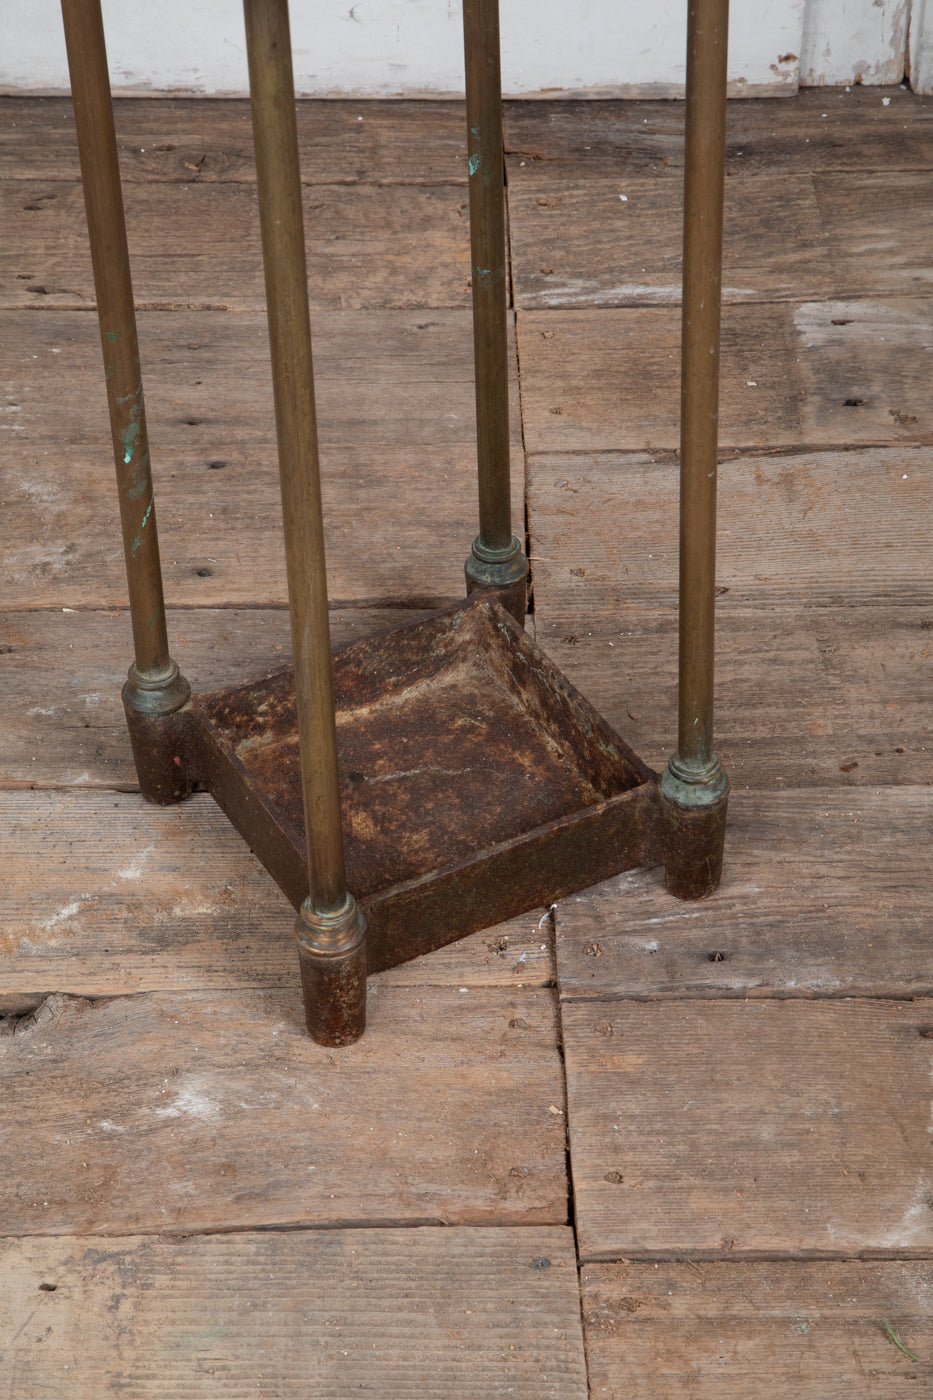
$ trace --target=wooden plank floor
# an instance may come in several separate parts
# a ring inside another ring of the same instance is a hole
[[[303,1036],[287,903],[206,795],[168,811],[140,804],[118,701],[130,640],[73,129],[67,102],[5,98],[0,133],[1,498],[6,540],[0,620],[0,839],[8,895],[0,907],[0,1393],[5,1397],[230,1396],[590,1400],[824,1400],[847,1394],[902,1400],[933,1380],[933,965],[930,960],[933,578],[930,394],[933,104],[904,91],[857,88],[730,105],[719,578],[718,742],[734,786],[726,870],[720,894],[696,907],[669,898],[656,870],[635,871],[372,980],[368,1036],[350,1051],[326,1052]],[[678,306],[682,107],[677,103],[565,103],[507,106],[515,525],[527,520],[537,639],[649,763],[662,767],[675,729]],[[335,642],[457,598],[474,524],[466,173],[458,103],[342,103],[299,107]],[[289,653],[248,114],[242,102],[143,100],[117,104],[174,654],[200,689],[263,673]]]
[[[106,1391],[160,1400],[215,1396],[233,1400],[300,1395],[335,1400],[358,1394],[474,1400],[477,1395],[525,1400],[559,1400],[586,1395],[572,1230],[565,1227],[496,1229],[339,1231],[229,1234],[173,1240],[145,1235],[93,1241],[85,1237],[13,1241],[0,1248],[2,1317],[18,1339],[5,1358],[4,1393],[31,1400],[68,1395],[73,1400],[95,1400]]]

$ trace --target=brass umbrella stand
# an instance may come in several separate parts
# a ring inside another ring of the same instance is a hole
[[[465,566],[468,599],[415,625],[402,625],[331,653],[300,177],[287,0],[244,0],[292,632],[293,668],[238,687],[195,697],[169,654],[135,317],[100,0],[62,0],[108,394],[135,651],[123,697],[142,795],[155,803],[177,803],[196,786],[209,790],[297,908],[296,932],[308,1030],[323,1045],[351,1044],[365,1029],[366,973],[380,971],[636,865],[661,863],[672,894],[695,899],[716,889],[721,872],[728,785],[712,746],[715,531],[719,336],[728,0],[689,0],[681,464],[679,746],[660,781],[524,634],[528,565],[510,520],[506,273],[498,0],[464,0],[464,15],[480,529]]]

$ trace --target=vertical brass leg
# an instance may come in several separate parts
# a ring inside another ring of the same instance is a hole
[[[715,561],[721,283],[727,66],[728,0],[689,0],[688,13],[682,346],[679,680],[678,748],[660,781],[668,825],[667,885],[672,892],[686,898],[710,893],[720,880],[728,782],[713,748]]]
[[[346,888],[327,599],[323,526],[299,162],[287,0],[245,0],[244,5],[284,524],[310,892],[299,913],[296,925],[308,1028],[314,1038],[327,1045],[346,1045],[361,1036],[365,1023],[365,923],[354,898]]]
[[[153,491],[134,304],[100,0],[61,0],[91,250],[117,478],[135,657],[122,693],[141,789],[146,799],[161,803],[175,802],[191,791],[185,756],[185,720],[181,712],[191,694],[188,684],[169,654]]]
[[[465,567],[468,594],[478,589],[501,591],[501,600],[522,624],[526,612],[528,563],[511,527],[509,413],[504,182],[498,0],[464,0],[463,11],[467,109],[473,316],[480,530]]]

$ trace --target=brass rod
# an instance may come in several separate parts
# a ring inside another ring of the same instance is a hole
[[[157,682],[165,678],[177,692],[177,670],[169,656],[157,530],[137,331],[104,32],[99,0],[61,0],[93,269],[113,444],[134,643],[136,680]]]
[[[681,419],[679,689],[678,757],[681,764],[701,771],[713,763],[714,630],[720,331],[728,22],[728,0],[688,0],[684,228]]]
[[[283,512],[309,876],[309,912],[325,915],[342,910],[347,904],[327,600],[324,541],[298,146],[287,0],[244,0],[248,57]]]
[[[508,346],[507,329],[504,166],[498,0],[463,0],[463,19],[466,85],[472,289],[479,501],[480,545],[483,550],[512,555],[514,549],[511,521]]]

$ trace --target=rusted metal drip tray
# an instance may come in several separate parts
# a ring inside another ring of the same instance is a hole
[[[655,829],[656,778],[560,673],[502,607],[478,596],[418,623],[390,629],[347,646],[334,657],[334,681],[348,882],[368,917],[370,970],[391,966],[643,861]],[[196,770],[297,908],[308,891],[293,675],[286,670],[257,682],[198,697],[193,704],[197,749]]]

